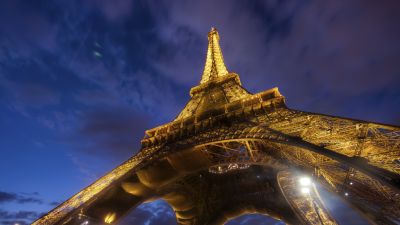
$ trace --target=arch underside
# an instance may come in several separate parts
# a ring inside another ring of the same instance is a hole
[[[302,112],[288,109],[281,109],[273,112],[248,119],[234,122],[215,124],[215,128],[209,130],[196,127],[196,135],[185,137],[183,132],[180,141],[170,142],[161,139],[158,144],[142,149],[140,153],[103,178],[88,187],[87,193],[91,193],[98,188],[98,192],[89,197],[85,195],[79,196],[81,201],[69,209],[64,206],[65,214],[60,213],[60,223],[73,224],[78,220],[89,219],[102,223],[107,215],[115,213],[113,223],[142,202],[160,198],[164,199],[174,208],[179,224],[220,224],[240,214],[252,212],[264,213],[291,224],[316,224],[303,215],[312,211],[301,212],[293,201],[296,188],[284,190],[279,184],[279,174],[300,172],[312,176],[315,181],[324,185],[333,193],[338,194],[372,221],[378,224],[395,224],[400,215],[399,177],[400,167],[397,161],[400,157],[400,133],[398,128],[358,121]],[[321,204],[318,210],[310,208],[316,212],[326,213],[325,221],[334,222]],[[306,199],[299,196],[300,201]]]
[[[133,208],[143,202],[161,198],[170,204],[176,214],[178,224],[223,224],[233,218],[246,213],[261,213],[277,219],[282,220],[289,224],[336,224],[323,207],[322,203],[315,207],[312,202],[321,202],[316,193],[305,196],[299,192],[296,174],[289,171],[288,167],[267,159],[256,162],[249,160],[249,155],[244,151],[239,150],[238,153],[242,155],[229,162],[222,158],[216,159],[215,155],[222,151],[221,147],[211,146],[207,152],[199,148],[193,148],[164,158],[143,168],[120,184],[123,190],[132,197],[131,202],[132,206],[126,208]],[[115,203],[115,195],[122,195],[115,190],[108,196],[103,196],[102,201],[80,213],[85,216],[76,221],[70,221],[69,224],[80,223],[90,219],[91,224],[102,222],[92,216],[102,214],[104,218],[111,213],[116,213],[121,218],[128,210],[115,210],[116,206],[121,206],[120,199]],[[241,143],[235,142],[228,144],[232,149],[241,145]],[[196,164],[192,164],[194,158],[198,159]],[[244,167],[235,167],[235,165],[247,165]],[[216,170],[219,166],[224,169]]]

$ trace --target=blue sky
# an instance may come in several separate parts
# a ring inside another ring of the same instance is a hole
[[[2,0],[0,11],[0,224],[27,223],[49,210],[137,152],[144,130],[170,121],[177,116],[189,98],[189,89],[200,81],[207,47],[207,33],[212,25],[218,28],[221,38],[221,45],[228,70],[239,74],[244,86],[253,93],[277,86],[286,98],[289,107],[297,109],[392,124],[400,125],[400,24],[400,2],[395,0],[374,1],[370,0],[339,1],[331,0],[322,2],[316,0],[286,1],[217,1],[71,0],[38,1]],[[172,219],[170,208],[162,201],[138,209],[136,217],[148,222],[155,213],[149,207],[159,207],[163,219]]]

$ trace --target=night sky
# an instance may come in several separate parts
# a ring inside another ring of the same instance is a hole
[[[176,117],[189,98],[189,89],[199,83],[204,64],[207,45],[207,33],[213,25],[217,28],[221,37],[221,45],[228,71],[239,73],[244,86],[253,93],[276,87],[286,97],[289,108],[400,125],[400,0],[336,0],[206,1],[74,0],[33,1],[0,0],[0,224],[29,223],[62,202],[137,152],[145,130],[170,121]],[[171,209],[163,200],[140,206],[124,223],[132,221],[149,225],[176,223]],[[251,224],[267,224],[262,215],[240,217],[228,225]]]

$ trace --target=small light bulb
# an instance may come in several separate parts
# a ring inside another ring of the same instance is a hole
[[[346,191],[345,196],[349,196],[349,195]]]
[[[350,182],[350,185],[353,185],[353,182]]]
[[[105,223],[110,224],[116,219],[116,213],[112,212],[114,213],[108,213],[105,218],[104,221]]]

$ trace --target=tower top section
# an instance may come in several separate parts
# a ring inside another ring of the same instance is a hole
[[[205,66],[203,71],[202,78],[200,83],[202,84],[220,77],[227,75],[228,73],[227,69],[225,65],[221,49],[219,44],[219,40],[220,38],[217,30],[213,27],[212,27],[210,32],[208,34],[208,46]]]
[[[202,120],[211,118],[215,116],[219,116],[251,106],[253,104],[260,104],[260,102],[268,101],[270,105],[273,100],[275,105],[284,105],[284,99],[276,88],[260,93],[254,95],[246,90],[242,85],[238,74],[228,71],[225,65],[219,43],[219,34],[215,28],[211,28],[211,30],[208,34],[208,44],[207,55],[202,78],[200,84],[190,89],[190,94],[191,98],[177,117],[171,123],[146,131],[147,137],[151,137],[161,130],[166,129],[174,124],[174,126],[183,127],[190,123],[196,123]]]
[[[184,133],[175,133],[183,129],[193,130],[197,132],[199,128],[202,129],[208,126],[212,126],[216,120],[227,121],[235,120],[235,118],[242,118],[258,110],[268,111],[277,108],[285,107],[284,98],[279,92],[277,87],[259,93],[253,94],[247,91],[242,85],[238,74],[228,71],[225,65],[219,43],[219,34],[215,28],[211,28],[211,30],[208,34],[208,45],[206,61],[203,74],[200,84],[191,88],[190,93],[191,98],[176,118],[171,122],[146,131],[146,136],[142,141],[143,146],[148,146],[158,137],[172,133],[178,137]]]

